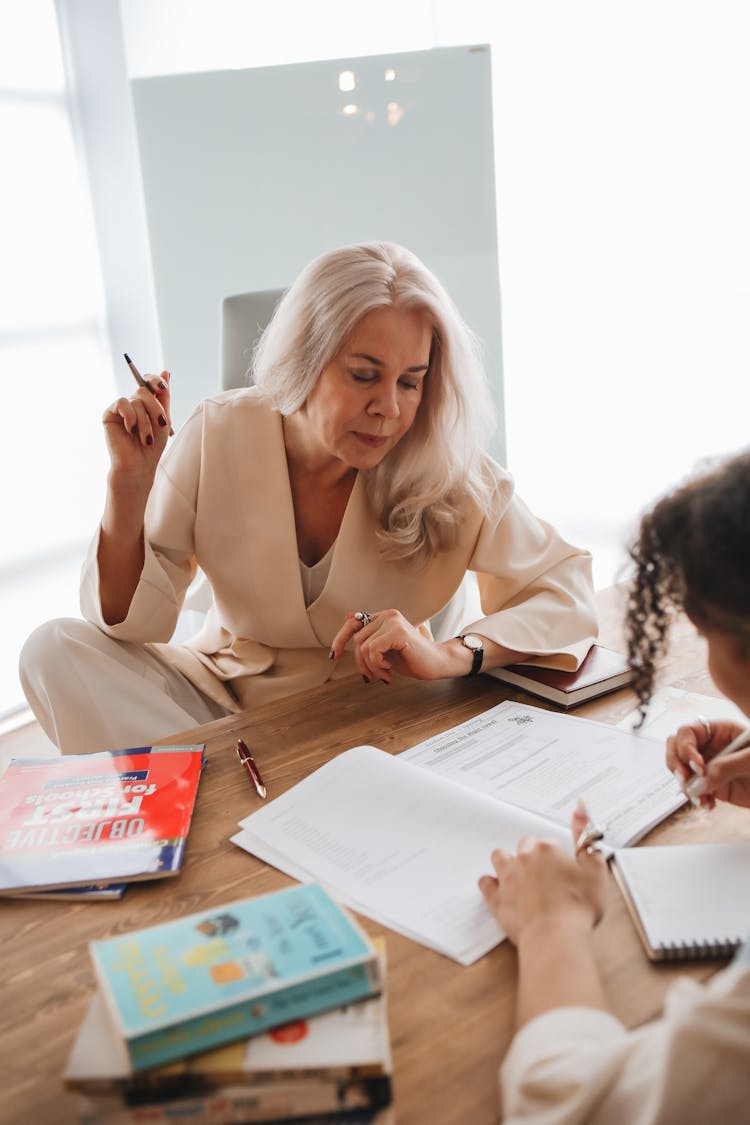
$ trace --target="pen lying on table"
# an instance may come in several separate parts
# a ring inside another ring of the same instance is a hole
[[[244,768],[246,768],[252,780],[256,790],[261,799],[265,799],[267,795],[267,790],[257,766],[253,758],[249,749],[243,739],[238,738],[236,748],[239,759]]]
[[[705,776],[699,775],[686,779],[680,774],[678,779],[684,792],[689,798],[692,804],[696,806],[700,803],[700,798],[707,789]],[[750,746],[750,729],[745,729],[712,758],[711,763]]]
[[[123,353],[125,361],[139,386],[143,387],[156,397],[156,392],[146,380],[142,376],[135,365],[132,361],[127,353]],[[174,431],[170,425],[169,436],[174,436]]]

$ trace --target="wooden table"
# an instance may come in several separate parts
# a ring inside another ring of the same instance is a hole
[[[272,798],[346,748],[368,742],[394,754],[507,698],[539,703],[485,676],[476,679],[422,683],[400,678],[391,685],[366,685],[354,678],[294,696],[249,715],[233,716],[175,736],[174,741],[206,741],[209,759],[197,801],[183,872],[175,879],[133,885],[120,902],[70,904],[4,900],[0,906],[1,972],[0,1043],[3,1077],[0,1122],[16,1125],[67,1125],[75,1120],[72,1096],[63,1093],[60,1074],[94,990],[87,942],[291,884],[291,880],[228,842],[239,820],[257,807],[257,799],[234,754],[234,738],[241,733],[254,749]],[[363,923],[371,933],[386,933],[388,961],[389,1019],[393,1051],[396,1112],[399,1125],[486,1125],[498,1120],[497,1067],[513,1033],[517,958],[507,941],[468,969],[364,918]],[[606,914],[595,936],[611,1007],[627,1026],[635,1026],[659,1012],[667,988],[679,971],[702,979],[720,967],[717,962],[686,967],[649,965],[614,882],[610,883]],[[726,806],[712,813],[683,809],[651,833],[647,841],[682,842],[750,837],[750,815]],[[704,644],[686,622],[676,631],[664,681],[693,691],[715,694],[705,670]],[[634,695],[627,689],[577,709],[575,714],[615,723],[635,706]],[[614,590],[601,593],[603,642],[620,646],[621,596]]]

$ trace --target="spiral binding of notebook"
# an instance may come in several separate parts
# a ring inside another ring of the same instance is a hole
[[[673,942],[654,950],[661,956],[654,956],[653,960],[676,961],[684,961],[700,959],[719,959],[731,957],[743,943],[744,938],[726,938],[714,941],[691,942]]]

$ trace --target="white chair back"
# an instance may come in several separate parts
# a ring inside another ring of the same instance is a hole
[[[221,354],[220,359],[221,389],[226,390],[246,386],[250,381],[250,368],[254,349],[261,334],[268,323],[284,290],[279,289],[242,293],[225,297],[221,306]]]

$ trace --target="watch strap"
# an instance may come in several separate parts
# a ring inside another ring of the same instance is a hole
[[[482,644],[480,643],[479,647],[473,647],[467,644],[465,640],[465,635],[460,635],[458,638],[461,642],[472,654],[472,666],[470,670],[466,675],[468,677],[476,676],[480,671],[482,666],[484,655],[484,649]]]

